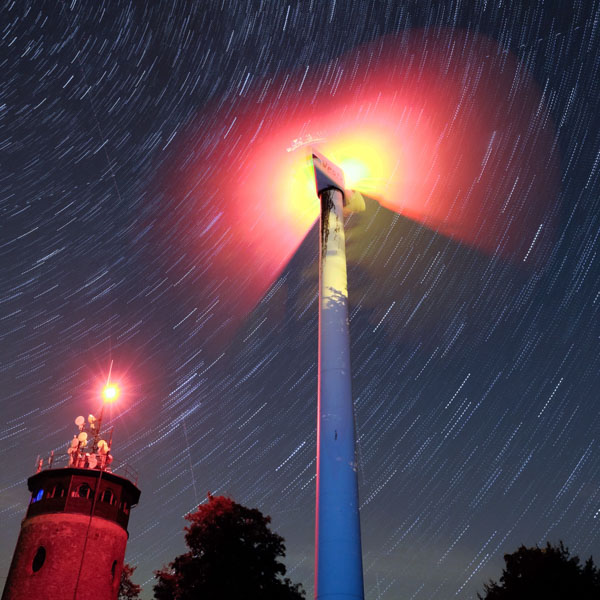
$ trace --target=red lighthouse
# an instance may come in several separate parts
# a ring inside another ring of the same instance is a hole
[[[87,425],[83,416],[75,420],[81,432],[72,441],[68,450],[68,465],[62,468],[54,468],[52,456],[45,465],[40,460],[37,473],[28,478],[28,483],[31,499],[20,532],[1,600],[30,600],[35,597],[50,600],[116,600],[118,592],[128,536],[127,527],[131,508],[137,504],[140,496],[136,478],[112,473],[110,467],[112,460],[109,443],[99,437],[103,410],[98,420],[90,415]],[[92,438],[90,452],[85,451],[88,445],[88,432]],[[114,392],[109,392],[110,398],[114,397]]]

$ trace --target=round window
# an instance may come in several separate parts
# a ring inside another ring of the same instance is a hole
[[[32,563],[32,568],[33,572],[39,571],[42,567],[45,561],[46,555],[46,551],[44,547],[40,546],[37,550]]]

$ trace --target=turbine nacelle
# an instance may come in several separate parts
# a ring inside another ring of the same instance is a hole
[[[329,189],[337,189],[342,193],[343,199],[343,209],[344,215],[357,212],[363,212],[365,209],[365,202],[361,193],[355,190],[345,190],[345,183],[344,174],[342,170],[330,160],[313,148],[312,151],[312,157],[315,175],[316,187],[318,197],[325,191]]]

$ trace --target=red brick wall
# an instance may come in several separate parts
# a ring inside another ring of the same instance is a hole
[[[109,600],[116,600],[127,540],[127,533],[117,524],[99,517],[94,517],[89,531],[85,555],[82,555],[90,518],[86,515],[69,513],[51,513],[31,517],[24,520],[3,594],[2,600]],[[45,547],[45,560],[37,572],[32,571],[33,560],[40,546]],[[76,596],[74,596],[75,588],[82,557],[83,565]],[[111,568],[116,560],[114,575]]]

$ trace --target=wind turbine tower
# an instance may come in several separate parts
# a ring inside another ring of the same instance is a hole
[[[324,156],[313,149],[312,154],[317,190],[321,205],[320,228],[319,277],[318,404],[317,447],[316,537],[315,544],[315,599],[320,600],[363,600],[364,598],[354,417],[351,389],[350,354],[348,316],[348,294],[343,215],[365,209],[364,198],[358,193],[345,190],[343,171]]]

